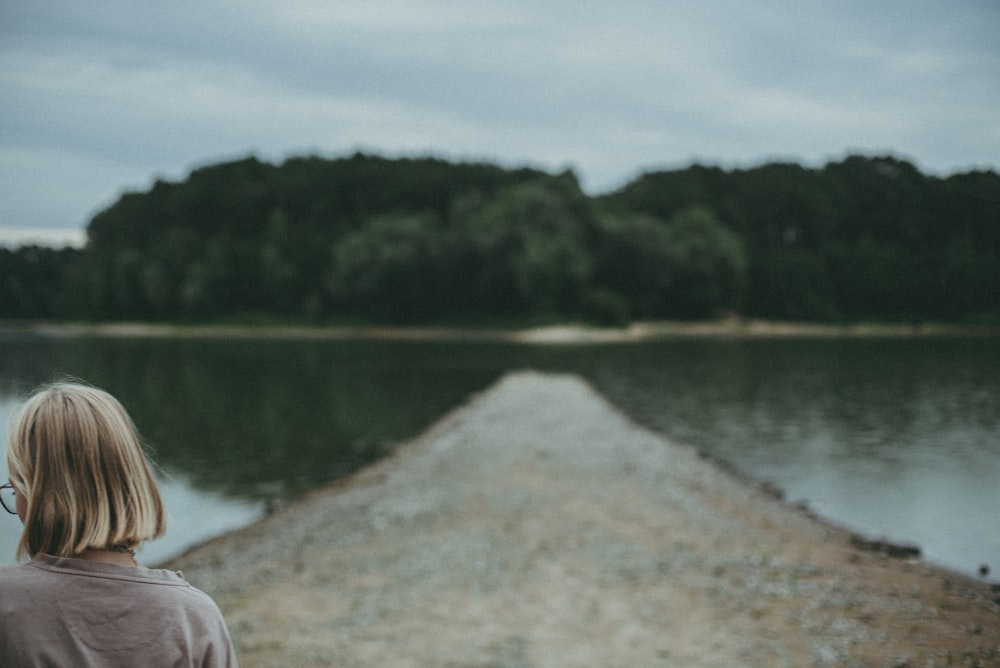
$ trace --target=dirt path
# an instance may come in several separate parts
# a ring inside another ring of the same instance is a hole
[[[228,619],[244,666],[492,666],[891,666],[1000,665],[1000,612],[988,587],[953,574],[851,547],[849,535],[816,521],[699,458],[696,453],[635,425],[577,377],[521,373],[508,376],[445,418],[390,459],[340,485],[318,492],[246,529],[211,542],[172,562],[196,585],[215,595]]]

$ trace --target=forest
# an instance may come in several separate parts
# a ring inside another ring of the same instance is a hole
[[[358,153],[341,158],[296,157],[274,165],[252,157],[196,169],[182,182],[157,181],[145,192],[129,192],[90,219],[83,249],[56,249],[31,246],[0,250],[0,319],[214,321],[257,317],[292,322],[380,322],[404,324],[559,319],[617,326],[635,320],[740,317],[822,322],[883,321],[1000,322],[1000,174],[975,170],[943,177],[922,174],[912,163],[894,157],[852,155],[816,169],[785,162],[731,170],[701,165],[644,173],[613,193],[585,195],[575,174],[426,158],[393,159]]]

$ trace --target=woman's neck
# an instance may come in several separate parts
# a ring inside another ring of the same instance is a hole
[[[144,568],[136,559],[134,550],[108,549],[87,548],[84,552],[76,555],[76,558],[87,560],[133,567]]]

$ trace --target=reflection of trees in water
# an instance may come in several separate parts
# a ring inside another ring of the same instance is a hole
[[[457,374],[454,365],[436,364],[417,347],[358,343],[239,342],[196,340],[77,339],[52,341],[37,340],[4,344],[5,357],[15,362],[5,367],[1,381],[7,394],[24,394],[41,383],[69,374],[110,391],[125,404],[161,467],[183,472],[197,485],[243,495],[263,486],[294,492],[343,476],[383,454],[392,443],[415,433],[431,420],[492,379],[488,371],[470,367]]]
[[[241,495],[294,493],[345,475],[380,456],[510,369],[530,368],[580,374],[643,423],[736,464],[753,458],[773,464],[793,460],[801,448],[836,444],[839,457],[896,457],[919,436],[967,427],[983,434],[996,429],[1000,342],[992,339],[683,339],[657,343],[566,346],[522,346],[493,343],[354,341],[237,341],[181,339],[8,339],[0,341],[0,391],[23,393],[59,374],[70,374],[109,390],[123,401],[163,467],[181,472],[198,486]]]
[[[419,350],[403,351],[392,345],[216,342],[203,341],[154,346],[128,366],[140,374],[123,369],[113,382],[130,401],[134,416],[152,445],[161,464],[184,471],[200,484],[234,493],[252,493],[262,485],[272,490],[277,482],[285,493],[293,493],[341,477],[384,454],[393,443],[412,435],[472,391],[490,381],[468,373],[449,377],[445,370],[421,367]]]

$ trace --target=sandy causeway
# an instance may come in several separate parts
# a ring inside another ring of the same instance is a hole
[[[578,377],[525,372],[508,375],[374,467],[277,511],[257,524],[205,544],[168,564],[215,597],[227,617],[243,666],[521,667],[594,666],[1000,666],[1000,594],[982,583],[923,564],[855,547],[847,533],[821,522],[704,459],[693,450],[636,425]]]

